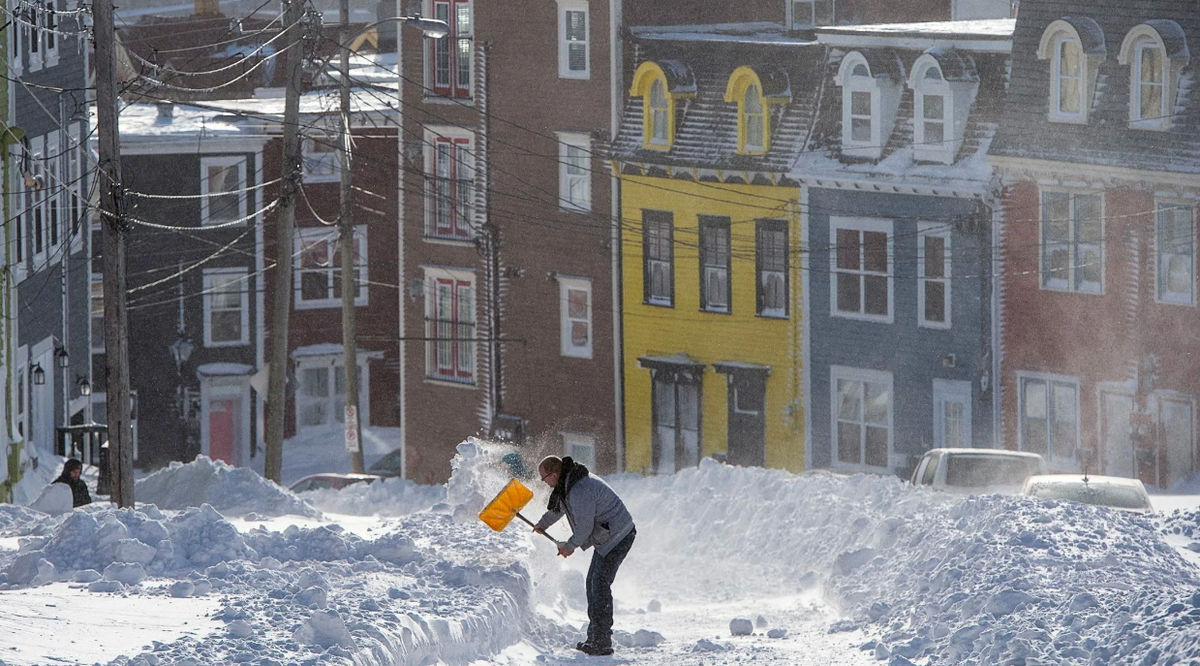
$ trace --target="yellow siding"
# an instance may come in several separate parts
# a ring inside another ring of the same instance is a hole
[[[797,471],[804,469],[804,420],[802,394],[800,228],[798,212],[799,188],[691,182],[659,177],[623,176],[621,186],[623,230],[623,306],[626,470],[636,473],[651,468],[651,371],[639,366],[639,357],[685,354],[706,367],[702,387],[702,456],[727,449],[727,376],[714,371],[713,363],[735,361],[769,366],[772,370],[767,380],[765,425],[767,466]],[[756,316],[755,219],[788,219],[789,263],[789,317],[783,320]],[[731,314],[713,313],[700,310],[699,215],[725,216],[731,218]],[[648,305],[643,302],[643,249],[642,210],[670,211],[674,218],[674,307]]]

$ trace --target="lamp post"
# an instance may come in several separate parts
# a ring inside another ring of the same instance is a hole
[[[341,254],[341,284],[345,390],[344,425],[344,442],[350,457],[352,473],[365,473],[365,466],[361,444],[361,422],[359,418],[359,375],[357,369],[356,319],[355,304],[358,290],[362,287],[356,274],[355,260],[358,255],[353,226],[352,151],[350,120],[349,42],[355,36],[383,22],[378,21],[363,28],[351,36],[349,28],[349,0],[340,0],[339,68],[340,82],[340,191],[339,242]],[[427,37],[438,38],[449,35],[449,26],[443,21],[415,16],[384,19],[402,21],[404,25],[419,28]]]
[[[180,329],[177,339],[168,347],[177,368],[177,384],[176,388],[179,423],[179,445],[181,449],[186,443],[187,434],[186,429],[186,392],[183,384],[182,367],[188,360],[195,347],[184,331]]]

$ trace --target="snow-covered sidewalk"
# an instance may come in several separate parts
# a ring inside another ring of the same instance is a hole
[[[1194,507],[1150,518],[1070,503],[995,496],[958,497],[912,488],[895,479],[730,467],[706,460],[700,467],[664,477],[619,476],[608,478],[634,514],[640,533],[615,585],[618,652],[614,658],[589,658],[566,647],[583,637],[585,552],[564,560],[520,523],[494,534],[474,516],[508,478],[499,453],[474,440],[461,445],[450,484],[435,489],[397,480],[296,497],[253,475],[202,459],[162,471],[139,482],[137,511],[91,506],[56,519],[16,506],[0,505],[0,608],[19,609],[0,620],[0,660],[8,664],[105,662],[118,665],[242,663],[443,664],[623,663],[649,666],[762,663],[795,664],[1168,664],[1200,657],[1200,574],[1186,556],[1200,551],[1200,515]],[[546,502],[544,489],[534,482],[537,495],[525,512],[534,518]],[[732,635],[740,623],[749,635]]]

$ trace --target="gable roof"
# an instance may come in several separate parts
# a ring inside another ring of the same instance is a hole
[[[1145,22],[1158,29],[1170,54],[1185,55],[1188,47],[1200,44],[1200,17],[1195,0],[1145,0],[1134,3],[1122,0],[1023,0],[1014,35],[1011,83],[999,130],[989,152],[994,156],[1033,159],[1160,171],[1200,173],[1200,92],[1194,90],[1200,76],[1200,64],[1193,59],[1182,70],[1170,124],[1167,130],[1129,129],[1130,66],[1118,63],[1117,50],[1130,30]],[[1103,33],[1088,38],[1092,43],[1098,39],[1109,45],[1099,67],[1087,125],[1048,121],[1050,85],[1050,61],[1037,59],[1038,46],[1047,27],[1056,20],[1072,20],[1088,16]],[[1162,21],[1173,21],[1178,31]]]
[[[764,172],[785,173],[807,137],[817,90],[823,49],[810,40],[764,43],[717,43],[704,39],[689,41],[680,38],[683,33],[673,33],[669,40],[642,40],[637,42],[638,57],[634,67],[650,59],[663,68],[669,79],[679,76],[680,65],[694,75],[694,95],[679,98],[676,103],[675,140],[669,151],[643,149],[643,99],[627,98],[618,135],[611,147],[610,156],[622,164],[623,171],[636,172],[646,167],[708,169],[736,172]],[[724,100],[730,75],[740,66],[750,66],[760,78],[765,96],[780,102],[769,105],[772,119],[772,142],[765,155],[738,154],[738,104]]]

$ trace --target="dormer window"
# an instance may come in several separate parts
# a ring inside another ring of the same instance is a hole
[[[966,120],[978,88],[978,75],[972,58],[955,50],[931,50],[920,56],[914,64],[908,84],[914,94],[913,151],[915,160],[948,164],[952,163],[962,143]]]
[[[837,77],[837,83],[843,89],[842,138],[842,151],[845,156],[878,159],[891,131],[900,97],[900,89],[896,82],[900,69],[899,61],[891,51],[877,56],[878,71],[862,52],[852,52],[843,59]]]
[[[790,101],[790,88],[786,71],[779,67],[767,65],[763,66],[741,66],[730,75],[724,99],[728,103],[736,103],[738,107],[738,152],[744,154],[762,154],[770,150],[772,129],[771,124],[771,106]]]
[[[694,75],[685,64],[675,61],[646,61],[641,64],[634,74],[630,90],[630,96],[643,98],[643,148],[655,150],[669,150],[674,143],[675,131],[676,103],[678,99],[694,96],[696,89]]]
[[[1089,18],[1071,17],[1054,21],[1044,30],[1037,56],[1050,62],[1049,116],[1050,121],[1072,123],[1087,123],[1098,70],[1106,55],[1103,33],[1097,23]]]
[[[1129,32],[1123,42],[1119,56],[1119,63],[1130,67],[1130,80],[1129,119],[1130,127],[1141,129],[1164,130],[1169,128],[1181,71],[1190,58],[1184,33],[1177,23],[1167,20],[1153,20],[1139,25]]]

